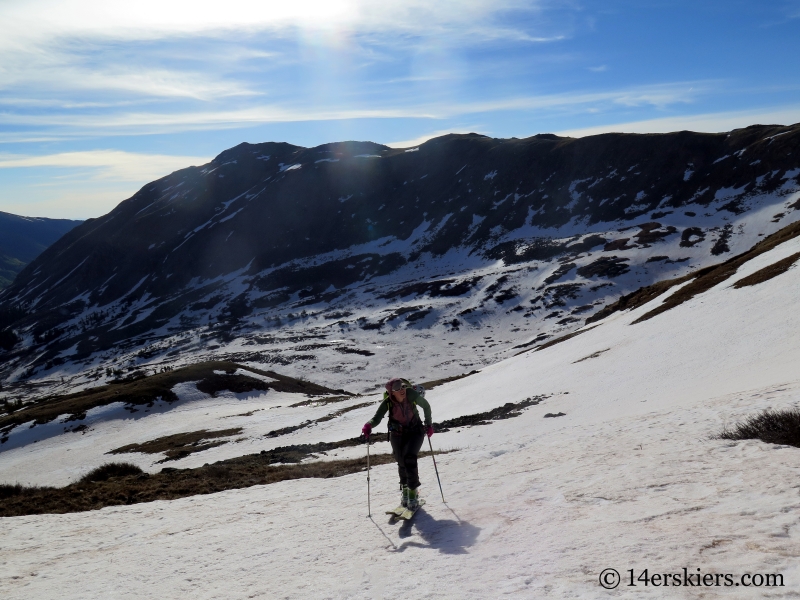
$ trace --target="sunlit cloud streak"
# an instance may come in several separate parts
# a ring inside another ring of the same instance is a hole
[[[800,106],[787,106],[747,111],[734,111],[675,116],[567,130],[556,132],[560,135],[572,137],[583,137],[613,132],[620,133],[665,133],[683,130],[714,133],[723,132],[756,124],[770,125],[775,124],[793,124],[800,123]]]
[[[329,109],[317,107],[258,106],[237,110],[204,111],[168,113],[146,112],[81,115],[53,112],[45,114],[26,114],[0,113],[0,123],[46,127],[74,128],[82,131],[107,129],[117,134],[125,132],[135,134],[172,132],[213,127],[240,127],[263,123],[360,119],[414,118],[419,119],[443,119],[472,114],[501,111],[530,110],[572,110],[589,107],[601,109],[617,105],[630,107],[648,105],[659,107],[689,103],[705,89],[706,82],[675,83],[582,94],[559,94],[450,103],[428,103],[423,101],[416,105],[380,108]]]
[[[101,39],[142,40],[184,35],[226,35],[233,31],[253,31],[298,28],[321,32],[333,30],[349,33],[366,33],[405,32],[418,37],[447,35],[473,38],[477,35],[487,39],[515,37],[531,41],[548,41],[564,36],[537,34],[498,20],[495,16],[506,14],[542,14],[545,3],[534,0],[441,0],[434,2],[423,0],[295,0],[291,1],[228,0],[224,3],[212,0],[138,0],[134,2],[115,0],[29,0],[23,3],[3,3],[0,7],[0,47],[15,47],[22,41],[39,41],[73,37],[96,37]]]
[[[201,165],[210,161],[211,157],[183,156],[134,153],[115,150],[95,150],[60,153],[38,156],[0,155],[0,169],[9,169],[47,167],[88,169],[94,171],[87,175],[91,179],[110,179],[129,182],[141,182],[162,177],[170,172],[191,166]],[[83,176],[87,176],[84,171]]]

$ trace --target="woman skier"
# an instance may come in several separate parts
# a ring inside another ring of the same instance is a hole
[[[416,390],[408,380],[399,378],[392,378],[385,385],[384,397],[373,418],[362,427],[362,435],[368,439],[373,427],[377,426],[388,411],[389,417],[389,436],[394,456],[397,462],[402,496],[401,505],[413,511],[419,507],[418,487],[420,486],[417,461],[425,434],[430,438],[433,434],[430,404],[425,399],[422,393]],[[416,407],[421,406],[424,413],[424,426]]]

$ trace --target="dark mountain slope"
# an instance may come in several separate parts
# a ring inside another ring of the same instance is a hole
[[[551,285],[530,302],[559,307],[581,287],[551,289],[570,276],[594,281],[616,277],[632,270],[624,251],[648,248],[667,239],[680,239],[685,248],[709,247],[713,255],[726,253],[736,232],[727,220],[746,213],[772,193],[779,201],[800,173],[800,126],[789,126],[755,126],[725,134],[678,133],[654,135],[609,134],[578,139],[541,135],[525,139],[498,140],[474,134],[442,136],[412,149],[393,149],[367,142],[346,142],[308,149],[280,143],[242,144],[224,152],[206,166],[183,169],[146,186],[107,215],[73,229],[28,266],[0,296],[0,328],[22,340],[9,355],[23,362],[36,354],[32,367],[51,362],[72,347],[71,360],[82,360],[95,353],[130,343],[135,337],[195,328],[200,323],[236,319],[273,307],[331,302],[344,296],[350,286],[416,266],[415,278],[433,280],[436,260],[454,251],[467,251],[477,262],[510,265],[565,258],[541,286]],[[476,284],[437,279],[425,294],[455,297]],[[499,279],[484,292],[498,305],[520,293],[520,289]],[[657,277],[662,267],[684,261],[660,255],[647,258],[650,271],[637,271],[637,277]],[[599,249],[609,254],[586,265],[573,262]],[[415,319],[424,323],[425,309],[419,307]]]
[[[83,221],[26,217],[0,212],[0,288],[7,287],[21,270],[44,250],[68,231],[79,225]]]

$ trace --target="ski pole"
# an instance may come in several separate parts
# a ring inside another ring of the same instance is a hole
[[[371,512],[370,489],[370,454],[369,447],[370,445],[369,436],[367,436],[367,460],[368,472],[367,476],[368,490],[368,516],[371,517]]]
[[[446,503],[444,498],[440,479],[435,459],[434,451],[433,450],[431,441],[429,436],[428,440],[431,452],[431,456],[432,456],[435,469],[438,483],[443,502]]]

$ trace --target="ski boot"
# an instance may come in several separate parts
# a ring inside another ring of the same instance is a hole
[[[419,506],[419,495],[417,489],[408,489],[408,498],[406,507],[411,511],[415,511]]]
[[[401,506],[408,509],[409,489],[406,484],[401,484]]]

